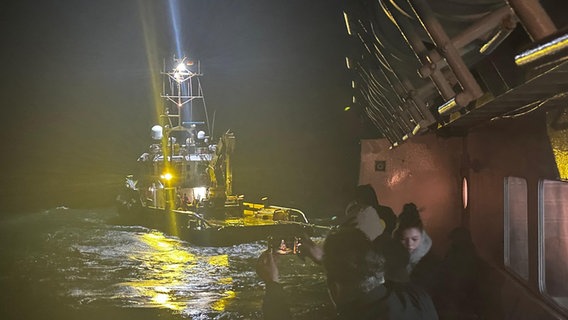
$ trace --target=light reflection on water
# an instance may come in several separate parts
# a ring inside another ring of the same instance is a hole
[[[231,290],[232,279],[229,275],[229,259],[227,254],[208,256],[198,256],[189,252],[190,248],[185,243],[173,238],[167,238],[164,234],[154,231],[149,231],[148,233],[138,234],[137,239],[147,246],[144,250],[131,252],[129,259],[139,262],[138,269],[143,271],[144,277],[121,283],[120,286],[125,287],[128,293],[131,288],[135,290],[130,298],[137,298],[139,306],[150,307],[161,307],[190,314],[192,310],[205,310],[209,309],[220,312],[224,311],[227,304],[235,296],[235,292]]]
[[[64,303],[74,309],[90,308],[89,314],[104,308],[159,310],[168,310],[169,319],[261,319],[260,307],[262,302],[263,288],[254,270],[256,259],[265,248],[265,243],[253,243],[221,248],[194,247],[183,241],[156,231],[137,226],[114,225],[108,222],[117,214],[112,210],[71,210],[52,210],[37,214],[0,221],[2,260],[9,259],[16,268],[7,268],[8,263],[0,263],[2,279],[7,283],[19,288],[22,279],[32,287],[35,295],[56,295],[58,303]],[[280,258],[281,278],[292,291],[291,300],[298,319],[310,319],[313,312],[323,308],[327,301],[324,280],[320,267],[291,256]],[[22,305],[32,298],[24,294]],[[11,246],[6,246],[5,239],[10,239]],[[149,318],[155,318],[154,313],[149,313]],[[14,238],[22,240],[14,243]]]

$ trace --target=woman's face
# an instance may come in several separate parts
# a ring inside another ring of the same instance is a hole
[[[409,229],[405,229],[402,233],[401,241],[403,245],[410,253],[414,251],[420,244],[422,240],[422,232],[417,228],[407,228]]]

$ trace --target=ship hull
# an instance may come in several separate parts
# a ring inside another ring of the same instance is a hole
[[[300,237],[305,234],[312,234],[312,229],[308,224],[294,221],[278,221],[268,220],[264,217],[249,217],[231,218],[223,220],[202,218],[194,212],[179,210],[166,210],[161,208],[143,207],[131,208],[121,211],[118,223],[129,225],[139,225],[160,231],[179,238],[192,244],[200,246],[222,247],[270,239],[287,239],[295,237]]]

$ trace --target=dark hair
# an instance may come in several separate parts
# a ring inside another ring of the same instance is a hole
[[[323,264],[327,274],[328,281],[333,281],[339,283],[350,290],[367,292],[383,282],[385,258],[375,250],[371,241],[367,238],[363,232],[355,228],[341,228],[331,232],[326,238],[323,248],[324,253],[323,260]]]
[[[414,203],[408,203],[403,206],[403,210],[399,215],[397,221],[397,225],[393,233],[393,238],[398,239],[401,237],[403,231],[410,228],[416,228],[423,232],[423,223],[420,217],[418,209]]]
[[[363,205],[367,205],[372,207],[376,209],[378,208],[378,201],[375,190],[374,189],[370,184],[365,184],[367,185],[360,185],[356,187],[354,196],[354,200],[356,200],[359,204]]]

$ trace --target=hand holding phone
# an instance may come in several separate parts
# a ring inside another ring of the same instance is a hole
[[[265,250],[260,256],[257,261],[256,268],[257,275],[266,283],[271,282],[279,282],[279,271],[272,252],[269,250]]]
[[[296,254],[300,254],[300,249],[301,243],[300,238],[295,237],[275,239],[271,237],[268,240],[269,251],[270,250],[273,252],[281,255]]]

